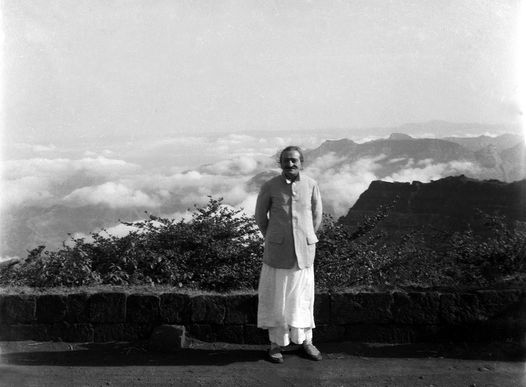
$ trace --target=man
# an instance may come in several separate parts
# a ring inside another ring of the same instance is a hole
[[[314,303],[314,270],[313,266],[317,239],[316,234],[322,219],[322,205],[318,185],[314,180],[301,173],[303,161],[303,153],[299,147],[289,146],[281,152],[279,161],[283,173],[271,179],[263,185],[258,196],[255,213],[256,222],[265,238],[264,254],[258,292],[258,328],[268,329],[270,342],[269,359],[276,363],[283,363],[281,347],[287,346],[291,341],[302,346],[307,356],[312,359],[321,361],[322,357],[318,350],[312,343],[312,330],[315,326],[313,313]]]

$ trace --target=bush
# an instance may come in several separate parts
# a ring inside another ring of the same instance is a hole
[[[3,270],[0,274],[0,284],[7,285],[28,286],[35,287],[84,286],[100,283],[100,278],[97,272],[92,271],[92,259],[81,249],[64,246],[62,250],[51,252],[45,250],[45,246],[40,246],[30,251],[24,264],[15,266],[12,270]]]
[[[208,204],[201,208],[195,207],[191,219],[177,221],[150,215],[149,219],[134,223],[123,223],[136,228],[123,238],[110,235],[104,230],[92,234],[89,242],[82,238],[72,239],[70,244],[57,251],[46,251],[44,246],[31,250],[25,262],[0,269],[0,285],[16,285],[36,287],[103,285],[167,285],[195,289],[222,291],[257,288],[263,249],[263,240],[252,218],[222,204],[222,199],[210,199]],[[315,267],[317,288],[328,290],[357,286],[411,286],[426,287],[449,286],[489,286],[518,277],[526,278],[526,232],[502,217],[482,214],[488,231],[481,234],[468,230],[442,236],[442,247],[432,249],[425,242],[423,236],[416,232],[405,235],[393,244],[386,241],[385,235],[376,231],[378,223],[388,215],[394,203],[378,208],[374,216],[364,219],[360,226],[353,229],[325,214],[319,236]]]
[[[526,273],[526,231],[520,228],[518,223],[511,223],[502,216],[480,213],[479,215],[484,218],[484,224],[488,232],[481,235],[469,230],[462,233],[455,233],[449,238],[444,260],[452,267],[456,268],[459,282],[474,284],[480,286],[487,286],[493,283],[522,274]]]
[[[151,215],[149,219],[131,224],[123,223],[137,228],[126,236],[120,237],[107,234],[105,230],[91,235],[93,241],[89,242],[82,238],[72,239],[72,248],[64,245],[62,249],[54,252],[45,251],[43,246],[31,251],[25,262],[0,273],[0,283],[4,285],[23,285],[35,287],[72,286],[103,284],[120,285],[149,284],[163,284],[181,287],[223,291],[232,289],[253,288],[257,286],[262,252],[262,239],[253,219],[243,214],[241,210],[234,210],[223,205],[221,199],[210,198],[208,204],[202,208],[196,207],[190,221],[176,221]]]
[[[518,224],[507,221],[505,217],[480,213],[487,231],[475,234],[472,230],[441,235],[442,243],[434,248],[429,247],[421,233],[416,231],[405,235],[394,243],[386,243],[383,235],[374,231],[376,226],[389,212],[391,206],[380,208],[376,216],[365,220],[363,225],[354,230],[343,224],[335,222],[329,217],[325,218],[321,232],[317,255],[316,272],[318,287],[325,289],[337,289],[355,286],[450,287],[487,287],[516,279],[522,282],[526,277],[526,233]]]

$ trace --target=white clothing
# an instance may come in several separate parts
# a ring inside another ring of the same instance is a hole
[[[269,337],[271,341],[283,346],[288,345],[291,338],[293,342],[300,344],[305,340],[312,340],[312,330],[315,326],[314,319],[314,266],[299,270],[297,266],[291,269],[278,269],[263,263],[258,288],[258,306],[257,327],[269,330]]]
[[[312,339],[313,333],[312,328],[305,328],[283,327],[275,327],[273,328],[269,328],[269,338],[270,342],[278,345],[284,347],[289,345],[291,341],[297,344],[301,344],[305,341],[312,344]]]

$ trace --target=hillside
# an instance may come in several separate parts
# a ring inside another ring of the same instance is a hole
[[[483,231],[484,227],[478,214],[479,210],[485,213],[503,215],[512,220],[526,222],[526,179],[510,183],[493,180],[482,181],[461,176],[445,178],[427,183],[415,182],[407,183],[376,181],[372,182],[367,190],[362,194],[346,216],[339,219],[342,223],[353,226],[359,224],[364,217],[374,215],[378,206],[397,201],[389,215],[378,225],[378,229],[387,232],[390,239],[395,239],[402,234],[414,230],[420,230],[430,237],[436,231],[457,231],[467,229],[468,225],[477,232]]]

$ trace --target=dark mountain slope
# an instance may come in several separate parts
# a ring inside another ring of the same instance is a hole
[[[379,229],[387,232],[392,239],[404,233],[413,230],[423,230],[425,234],[431,235],[434,229],[445,231],[464,230],[469,224],[476,230],[482,229],[481,219],[478,215],[478,210],[491,214],[503,215],[512,220],[526,221],[526,180],[509,183],[493,180],[482,181],[461,176],[454,176],[427,183],[414,182],[410,183],[394,183],[379,181],[372,182],[368,189],[362,194],[346,216],[341,218],[342,223],[354,226],[360,223],[364,216],[373,216],[380,205],[391,203],[397,198],[397,202],[392,211],[379,225]]]

